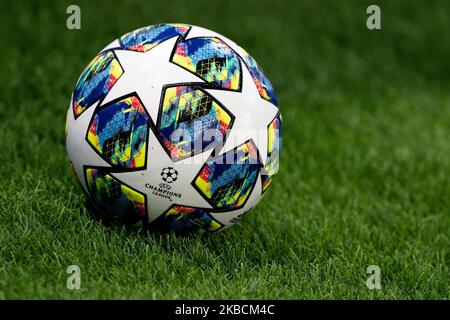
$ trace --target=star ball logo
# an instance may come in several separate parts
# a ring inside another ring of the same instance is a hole
[[[178,175],[178,171],[171,167],[165,167],[161,172],[161,176],[164,182],[171,183],[177,180]]]

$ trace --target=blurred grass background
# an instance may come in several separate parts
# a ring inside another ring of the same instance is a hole
[[[0,13],[0,217],[0,298],[130,298],[159,299],[163,298],[382,299],[449,299],[450,151],[450,43],[447,36],[450,29],[450,1],[432,1],[201,1],[13,1],[3,4]],[[69,170],[64,145],[64,121],[71,93],[82,70],[98,51],[115,38],[136,28],[162,22],[181,22],[198,25],[214,30],[232,39],[249,51],[264,69],[277,90],[284,121],[284,145],[281,168],[267,196],[239,225],[209,237],[178,238],[172,235],[147,234],[119,229],[108,230],[87,216],[81,192],[74,183]],[[374,32],[366,28],[366,9],[371,3],[381,6],[382,29]],[[77,3],[81,8],[82,30],[66,29],[66,7]],[[73,264],[81,266],[81,291],[66,289],[66,267]],[[382,290],[369,290],[365,284],[368,265],[380,265]]]

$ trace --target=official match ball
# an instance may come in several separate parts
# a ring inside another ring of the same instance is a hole
[[[230,226],[251,210],[266,192],[278,168],[281,143],[281,116],[273,86],[254,59],[242,48],[224,36],[203,28],[184,24],[163,24],[146,27],[130,32],[115,40],[98,53],[81,74],[71,97],[66,126],[66,146],[72,170],[96,212],[109,221],[120,224],[135,225],[180,233],[191,232],[214,232]]]

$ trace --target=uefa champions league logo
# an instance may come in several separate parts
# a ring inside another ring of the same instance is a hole
[[[171,183],[177,180],[178,174],[177,170],[176,170],[172,167],[165,167],[161,172],[161,176],[164,182]]]
[[[164,182],[160,183],[156,186],[149,183],[145,183],[145,188],[150,189],[153,195],[160,197],[172,202],[174,198],[180,199],[183,194],[172,191],[172,187],[170,184],[176,181],[178,177],[178,171],[171,167],[166,167],[161,170],[161,178]]]

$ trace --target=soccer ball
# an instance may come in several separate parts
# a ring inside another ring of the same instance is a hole
[[[185,24],[162,24],[142,28],[126,34],[108,45],[93,59],[80,76],[71,99],[66,124],[66,147],[73,171],[96,211],[106,219],[122,224],[136,225],[181,233],[196,231],[212,232],[224,229],[241,218],[254,207],[265,193],[278,168],[281,143],[281,117],[276,96],[272,85],[256,62],[247,52],[232,41],[210,30]]]

